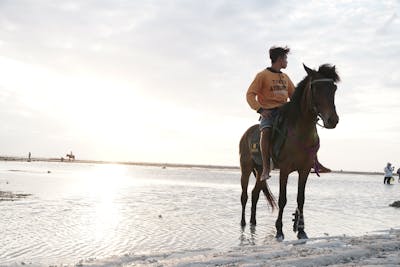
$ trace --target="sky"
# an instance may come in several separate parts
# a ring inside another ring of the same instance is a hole
[[[335,129],[318,129],[321,141],[319,157],[323,164],[335,170],[382,171],[388,161],[398,168],[400,164],[400,1],[293,1],[247,1],[225,0],[205,1],[183,0],[160,1],[98,0],[63,1],[47,0],[0,0],[0,155],[27,156],[30,151],[33,157],[61,157],[72,151],[78,159],[224,165],[239,166],[238,144],[241,136],[247,128],[258,122],[258,114],[248,106],[245,97],[247,89],[257,73],[269,65],[268,49],[274,45],[288,45],[291,49],[285,71],[296,85],[306,74],[301,64],[317,69],[320,64],[329,63],[335,65],[341,77],[336,96],[336,106],[340,121]]]

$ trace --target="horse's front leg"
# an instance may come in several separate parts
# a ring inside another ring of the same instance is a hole
[[[287,189],[288,174],[289,173],[285,172],[281,169],[280,174],[280,183],[279,200],[278,204],[279,208],[278,219],[277,217],[276,224],[275,223],[277,232],[276,237],[277,241],[281,241],[284,239],[284,235],[282,229],[283,226],[282,221],[282,217],[284,208],[287,202],[287,198],[286,193],[287,195],[286,187]]]
[[[298,232],[297,236],[299,240],[300,239],[308,239],[308,237],[304,230],[304,219],[303,210],[305,198],[305,188],[308,177],[310,170],[306,170],[304,171],[299,171],[298,192],[297,198],[297,202],[298,206],[294,214],[294,223],[293,228],[294,232]]]
[[[251,176],[252,168],[253,168],[251,162],[250,164],[243,161],[241,161],[241,183],[242,191],[241,198],[242,212],[241,225],[243,228],[246,224],[245,215],[245,210],[248,198],[248,194],[247,192],[249,180],[250,174]]]

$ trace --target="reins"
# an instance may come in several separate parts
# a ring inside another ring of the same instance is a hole
[[[318,82],[330,82],[334,83],[334,80],[329,78],[319,78],[321,79],[316,79],[311,81],[309,84],[310,89],[311,93],[311,97],[310,101],[312,106],[312,111],[316,114],[317,118],[315,124],[323,128],[327,128],[326,127],[318,122],[320,116],[323,120],[323,118],[321,114],[318,110],[316,105],[313,100],[314,98],[314,91],[312,85]]]
[[[322,115],[318,110],[317,105],[315,102],[314,97],[315,91],[314,93],[315,87],[313,87],[314,84],[320,82],[330,82],[334,83],[334,80],[329,78],[319,78],[321,79],[310,80],[308,84],[309,88],[308,86],[309,91],[305,92],[305,96],[306,104],[310,107],[311,105],[311,112],[313,112],[314,113],[316,117],[315,124],[323,128],[327,128],[326,127],[318,122],[319,120],[319,116],[323,121],[323,117]],[[319,171],[319,166],[316,155],[318,150],[320,146],[319,139],[318,141],[315,145],[308,148],[305,148],[307,153],[314,155],[314,165],[313,167],[315,172],[317,176],[320,176]]]
[[[306,114],[305,113],[312,114],[311,116],[315,115],[315,120],[313,116],[313,122],[323,128],[327,128],[318,122],[319,119],[324,117],[322,115],[318,110],[317,102],[316,104],[314,98],[316,89],[313,85],[319,82],[330,82],[334,83],[335,79],[326,78],[322,78],[313,80],[309,76],[308,81],[303,81],[306,83],[302,89],[302,95],[297,95],[296,100],[298,104],[300,109],[300,113]],[[320,146],[319,139],[315,142],[309,146],[304,143],[303,137],[298,135],[290,126],[284,126],[285,122],[280,122],[275,118],[273,129],[273,135],[278,136],[283,136],[286,140],[286,137],[294,138],[294,141],[298,147],[306,153],[314,156],[314,170],[319,177],[319,166],[316,157],[317,152]],[[279,162],[279,151],[274,155]],[[280,147],[277,149],[280,150],[284,141],[282,141]],[[275,136],[275,140],[279,140],[279,138]],[[295,90],[301,90],[299,87]]]

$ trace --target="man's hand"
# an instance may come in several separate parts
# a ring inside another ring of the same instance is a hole
[[[270,118],[272,113],[272,112],[266,109],[264,109],[264,111],[263,109],[261,113],[260,113],[262,117],[266,118]]]

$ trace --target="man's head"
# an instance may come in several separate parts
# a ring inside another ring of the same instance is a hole
[[[271,64],[274,65],[280,69],[283,68],[284,70],[287,66],[287,55],[290,51],[290,48],[286,47],[288,46],[282,47],[276,47],[274,46],[270,48],[269,53],[271,61]]]

